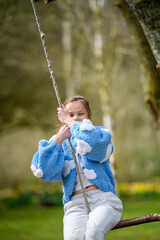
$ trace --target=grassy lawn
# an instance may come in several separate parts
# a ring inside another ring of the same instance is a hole
[[[155,222],[153,223],[148,223],[131,227],[110,231],[106,238],[108,240],[116,240],[120,239],[127,240],[155,240],[159,240],[160,238],[160,222]],[[124,207],[124,211],[122,219],[125,219],[137,217],[150,214],[151,213],[160,213],[160,199],[152,200],[154,199],[150,200],[139,200],[132,201],[134,200],[126,201],[128,202],[123,201]]]
[[[63,238],[62,230],[63,226],[63,208],[61,207],[48,208],[35,206],[37,207],[30,206],[32,207],[27,207],[7,210],[0,212],[0,240],[36,240],[62,240]],[[160,240],[160,222],[156,222],[154,223],[150,223],[128,228],[111,231],[107,236],[106,239],[111,240],[116,240],[120,239],[127,240],[137,239],[140,240]],[[123,219],[146,215],[150,213],[160,213],[160,199],[150,200],[132,200],[124,202],[124,210]]]

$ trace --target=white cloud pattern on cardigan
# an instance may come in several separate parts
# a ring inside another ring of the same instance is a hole
[[[100,161],[100,163],[102,163],[106,161],[110,158],[112,151],[112,144],[110,143],[107,148],[106,153],[106,154],[103,160]]]
[[[39,167],[38,170],[35,166],[35,165],[32,164],[31,167],[32,172],[33,171],[34,176],[36,176],[38,178],[42,178],[43,176],[43,172]]]
[[[75,165],[74,160],[70,160],[70,161],[67,160],[64,162],[63,175],[65,177],[69,174],[71,170],[75,168]]]
[[[91,152],[92,148],[91,147],[88,143],[83,140],[77,139],[77,151],[80,155],[84,155],[89,152]]]
[[[111,131],[110,130],[105,128],[101,128],[101,130],[105,131],[111,134]]]
[[[95,129],[95,125],[94,127],[92,123],[89,119],[84,119],[82,122],[81,127],[80,125],[80,130],[83,131],[90,131],[94,129]]]

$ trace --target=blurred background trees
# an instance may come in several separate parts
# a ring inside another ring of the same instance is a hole
[[[36,3],[43,29],[46,35],[48,50],[53,62],[54,70],[62,101],[67,97],[74,94],[82,94],[89,99],[93,113],[93,123],[97,125],[104,125],[112,129],[114,146],[116,174],[119,182],[126,181],[149,181],[160,177],[160,155],[158,141],[159,132],[160,94],[160,76],[156,68],[159,60],[157,51],[153,51],[152,47],[148,43],[149,35],[144,34],[144,30],[138,22],[142,20],[140,11],[137,17],[132,4],[139,4],[137,9],[142,9],[145,15],[143,23],[153,23],[156,18],[157,42],[159,38],[158,17],[159,5],[154,5],[151,14],[148,9],[147,1],[109,1],[97,0],[79,1],[59,0],[44,4]],[[21,0],[9,1],[0,0],[0,29],[1,33],[0,44],[1,50],[0,59],[1,63],[0,78],[0,187],[6,187],[37,182],[30,171],[30,163],[33,155],[37,149],[38,141],[43,138],[47,139],[54,134],[58,125],[57,114],[57,102],[49,75],[47,65],[41,44],[30,1]],[[152,116],[146,107],[146,102],[152,112]],[[159,45],[154,44],[154,49]]]

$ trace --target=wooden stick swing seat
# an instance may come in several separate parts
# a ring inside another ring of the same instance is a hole
[[[43,2],[47,3],[51,1],[56,1],[54,0],[31,0],[31,5],[32,3],[33,10],[40,35],[40,36],[45,54],[48,65],[48,68],[50,73],[50,77],[52,81],[55,92],[59,106],[63,105],[61,103],[61,102],[57,86],[55,79],[54,72],[52,67],[52,63],[49,57],[49,56],[45,39],[45,36],[41,28],[41,26],[39,20],[38,14],[36,9],[35,2],[39,2],[43,1]],[[145,216],[138,217],[124,220],[121,220],[112,230],[128,227],[146,223],[160,221],[160,214],[155,213],[153,214],[149,214]],[[72,153],[76,167],[78,176],[79,176],[81,186],[83,193],[84,199],[89,213],[90,211],[90,210],[88,202],[86,197],[85,192],[80,174],[79,175],[79,171],[75,156],[74,155],[73,148],[70,142],[71,141],[69,141]]]
[[[143,216],[129,219],[123,220],[120,221],[112,230],[128,227],[137,225],[147,223],[153,222],[160,221],[160,214],[154,213],[155,214],[150,214]]]

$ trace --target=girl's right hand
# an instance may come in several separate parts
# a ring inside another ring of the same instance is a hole
[[[67,109],[63,106],[58,108],[57,107],[58,114],[58,118],[62,124],[65,124],[70,127],[74,124],[75,121],[73,119],[70,115],[70,114]]]
[[[66,140],[68,138],[72,137],[71,136],[70,128],[66,125],[63,125],[60,129],[57,134],[54,138],[54,140],[57,144],[61,145],[65,139]]]

